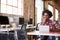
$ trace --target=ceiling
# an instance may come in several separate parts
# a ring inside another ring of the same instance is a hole
[[[57,3],[60,7],[60,0],[54,0],[56,4]]]
[[[60,7],[60,0],[42,0],[45,1],[55,1],[55,3],[57,3]]]
[[[54,1],[56,4],[57,5],[56,8],[60,10],[60,0],[42,0],[45,1]]]

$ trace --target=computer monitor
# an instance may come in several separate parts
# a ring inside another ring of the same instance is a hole
[[[24,18],[19,18],[19,25],[24,24]]]
[[[18,27],[19,23],[19,17],[14,17],[13,20],[14,18],[14,22]]]
[[[10,24],[15,23],[18,27],[19,23],[19,17],[9,17],[9,22]]]
[[[30,18],[28,22],[28,24],[32,24],[32,18]]]
[[[14,22],[14,21],[13,17],[7,17],[9,18],[9,22],[10,24]]]
[[[0,24],[5,24],[3,25],[8,24],[9,24],[9,20],[7,16],[0,16]]]

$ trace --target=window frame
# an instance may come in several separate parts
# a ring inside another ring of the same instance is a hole
[[[2,12],[0,12],[0,13],[7,14],[19,15],[18,10],[18,9],[21,9],[22,12],[20,12],[20,15],[23,16],[23,4],[25,3],[20,3],[22,4],[21,7],[22,8],[18,8],[18,0],[17,1],[17,6],[11,5],[8,4],[7,0],[6,0],[6,4],[0,3],[2,5],[6,5],[6,13]],[[7,6],[11,6],[12,7],[12,11],[14,11],[13,8],[13,7],[17,8],[17,13],[16,13],[11,12],[13,13],[7,13]],[[24,0],[21,1],[23,2]],[[12,3],[13,3],[13,2],[12,1]]]

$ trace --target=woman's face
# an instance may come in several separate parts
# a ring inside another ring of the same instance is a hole
[[[43,18],[48,19],[49,19],[49,17],[48,13],[44,13]]]

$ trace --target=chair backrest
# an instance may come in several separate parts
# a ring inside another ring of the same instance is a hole
[[[8,39],[8,35],[6,34],[1,34],[0,32],[0,40],[7,40]]]
[[[18,40],[27,40],[28,38],[27,37],[26,26],[28,25],[24,24],[23,24],[21,28],[22,29],[17,31],[18,36]]]
[[[15,40],[14,33],[14,32],[10,33],[9,34],[8,36],[9,40]],[[12,35],[12,33],[13,33],[13,34]]]

